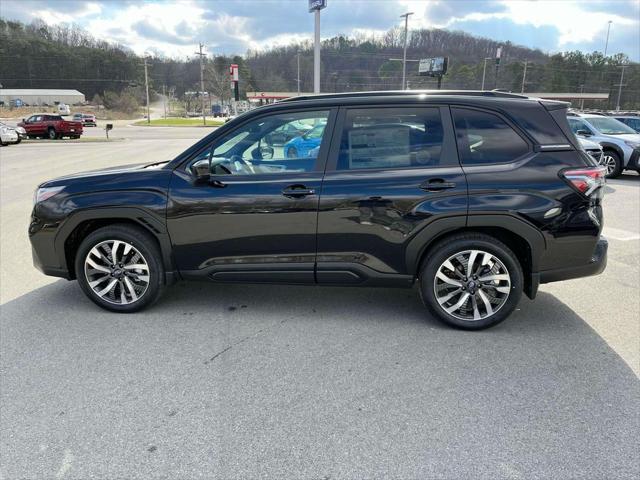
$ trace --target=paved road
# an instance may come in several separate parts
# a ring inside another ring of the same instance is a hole
[[[105,144],[30,144],[0,149],[0,309],[0,432],[0,479],[105,478],[178,479],[205,478],[382,478],[637,478],[640,473],[637,445],[640,391],[639,372],[640,176],[630,174],[609,183],[606,204],[607,234],[611,241],[609,267],[600,277],[543,286],[536,302],[524,299],[513,317],[492,330],[472,333],[445,328],[425,313],[413,290],[177,284],[152,310],[124,317],[100,311],[81,294],[77,284],[45,277],[32,268],[26,230],[33,189],[40,180],[80,170],[171,157],[208,132],[200,128],[169,129],[118,127],[115,133],[126,140]]]

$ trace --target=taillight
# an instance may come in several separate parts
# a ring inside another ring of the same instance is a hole
[[[569,169],[562,171],[561,174],[572,186],[575,189],[586,196],[589,196],[605,185],[606,168],[601,166],[595,167]]]

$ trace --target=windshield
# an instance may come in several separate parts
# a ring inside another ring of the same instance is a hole
[[[587,119],[592,125],[603,134],[613,135],[622,134],[635,134],[636,132],[632,129],[626,125],[619,121],[613,118],[607,117],[595,117]]]

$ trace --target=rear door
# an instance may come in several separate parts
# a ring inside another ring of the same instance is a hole
[[[390,284],[407,285],[413,281],[418,261],[424,246],[438,231],[465,226],[467,206],[467,189],[465,177],[458,160],[449,107],[443,106],[408,106],[382,107],[341,109],[322,188],[318,220],[318,251],[316,277],[321,284]]]

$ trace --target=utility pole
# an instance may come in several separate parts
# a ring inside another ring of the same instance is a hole
[[[147,119],[147,123],[150,124],[150,117],[149,96],[148,75],[148,67],[147,58],[145,54],[144,61],[145,82],[146,96],[146,103]]]
[[[408,17],[414,14],[414,12],[408,12],[401,15],[400,14],[400,18],[405,18],[404,41],[403,55],[402,86],[402,90],[406,90],[406,54],[407,50],[408,30]]]
[[[584,98],[581,98],[580,103],[580,110],[584,110]],[[580,93],[582,94],[584,91],[584,84],[581,84],[580,87]]]
[[[492,59],[490,58],[492,57],[486,57],[484,58],[484,62],[482,78],[481,90],[484,90],[485,86],[485,80],[487,61]]]
[[[527,70],[528,60],[525,60],[524,62],[524,66],[523,77],[522,82],[521,93],[524,93],[526,81],[526,76]]]
[[[166,92],[166,87],[163,83],[163,99],[164,115],[165,120],[167,117],[167,111]]]
[[[612,22],[610,19],[608,22],[608,26],[607,31],[606,40],[604,52],[604,56],[606,59],[607,55],[609,39],[610,29]]]
[[[207,56],[202,51],[204,45],[201,43],[199,43],[199,52],[195,52],[196,55],[199,55],[200,63],[200,87],[201,107],[202,111],[203,125],[206,125],[205,105],[204,92],[204,70],[203,57]]]
[[[301,92],[300,79],[300,52],[298,51],[296,57],[297,55],[297,92],[298,96],[299,96]]]
[[[620,83],[616,86],[618,86],[618,91],[616,107],[616,111],[620,111],[620,107],[621,93],[623,85],[624,74],[625,68],[628,66],[624,65],[621,65],[621,72]]]

